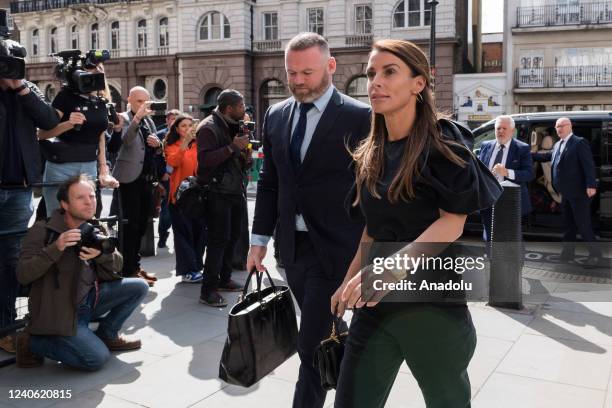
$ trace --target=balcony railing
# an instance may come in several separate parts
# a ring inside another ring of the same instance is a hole
[[[588,66],[566,67],[550,67],[527,69],[518,68],[515,72],[515,88],[560,88],[583,87],[612,87],[612,65],[607,66]]]
[[[135,55],[138,56],[147,56],[147,51],[149,51],[145,48],[137,48],[135,51]]]
[[[517,8],[517,27],[557,26],[589,24],[601,24],[612,23],[612,2],[599,2],[599,3],[565,4],[550,5],[531,7],[521,7]]]
[[[112,49],[111,48],[110,53],[111,58],[117,58],[121,57],[121,49]]]
[[[281,40],[267,40],[263,41],[255,41],[253,44],[255,50],[257,51],[264,52],[281,50],[281,46],[282,46]]]
[[[370,47],[373,42],[373,36],[370,34],[366,35],[351,35],[345,37],[345,42],[346,46],[351,47]]]
[[[168,55],[169,53],[169,46],[161,46],[157,48],[157,55]]]
[[[48,10],[65,8],[76,5],[102,4],[121,3],[131,2],[137,0],[29,0],[25,1],[20,1],[10,2],[11,14],[31,12],[47,11]]]

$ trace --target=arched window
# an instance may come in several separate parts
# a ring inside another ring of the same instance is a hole
[[[69,42],[71,49],[79,49],[79,33],[78,26],[76,25],[72,25],[70,29],[70,33]]]
[[[110,49],[114,50],[118,50],[120,47],[120,23],[117,21],[115,21],[111,23],[110,36]]]
[[[346,89],[346,94],[352,97],[365,103],[369,104],[369,101],[367,89],[367,80],[366,76],[358,76],[351,80]]]
[[[154,96],[156,100],[165,100],[167,95],[167,86],[165,81],[161,79],[157,79],[154,83],[153,88],[153,96]]]
[[[117,112],[121,112],[123,109],[123,102],[121,98],[121,94],[114,86],[110,85],[109,86],[109,87],[111,95],[111,99],[114,104],[115,102],[115,108]]]
[[[57,31],[57,27],[54,27],[50,29],[49,36],[49,51],[50,53],[54,53],[58,52]]]
[[[142,19],[137,22],[137,49],[140,50],[144,50],[148,48],[147,41],[147,23],[145,19]]]
[[[45,98],[49,103],[53,102],[54,99],[56,95],[56,90],[54,86],[50,84],[48,84],[45,88],[45,92],[44,94]]]
[[[168,19],[167,17],[164,17],[159,20],[159,47],[168,47],[169,45]]]
[[[199,40],[205,40],[226,39],[230,38],[231,34],[229,21],[226,16],[218,12],[212,12],[205,15],[202,20],[199,27]]]
[[[90,30],[90,49],[99,49],[100,44],[99,41],[99,24],[95,23],[91,25]]]
[[[213,87],[206,92],[204,96],[204,101],[203,101],[205,105],[209,105],[216,106],[217,104],[217,99],[222,90],[222,89],[217,87]]]
[[[431,21],[431,6],[428,2],[428,0],[401,0],[394,9],[393,18],[393,27],[396,28],[414,27],[425,26],[429,26]]]
[[[40,45],[39,43],[40,39],[39,34],[39,30],[37,29],[33,29],[31,33],[31,51],[32,56],[38,56],[40,51],[39,47]]]
[[[270,79],[265,82],[261,85],[260,92],[260,102],[261,100],[259,111],[263,113],[267,111],[268,107],[274,104],[282,101],[288,97],[286,88],[284,84],[280,81],[276,79]]]

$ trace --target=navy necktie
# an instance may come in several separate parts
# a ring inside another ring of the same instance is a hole
[[[314,107],[314,103],[301,103],[300,108],[300,114],[298,122],[294,131],[291,138],[290,145],[290,154],[293,165],[296,172],[301,164],[300,150],[304,140],[307,122],[307,113]]]
[[[503,158],[503,154],[505,146],[506,145],[501,145],[500,144],[499,149],[495,157],[492,167],[493,167],[497,164],[501,163]]]
[[[562,153],[562,149],[565,141],[563,139],[560,143],[554,158],[553,157],[552,170],[552,181],[553,187],[558,193],[559,189],[558,170],[558,166],[560,158]]]

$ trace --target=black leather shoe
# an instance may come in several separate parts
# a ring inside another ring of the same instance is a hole
[[[585,262],[583,265],[583,268],[587,269],[591,269],[598,268],[600,265],[600,258],[598,257],[589,257]]]

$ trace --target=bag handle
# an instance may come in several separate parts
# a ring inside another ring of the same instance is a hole
[[[270,287],[272,287],[274,292],[276,292],[277,288],[272,279],[267,269],[264,269],[265,272],[259,273],[256,269],[257,268],[253,268],[250,272],[248,277],[246,281],[242,292],[241,299],[243,299],[246,297],[250,284],[252,278],[255,273],[256,285],[256,289],[258,301],[262,301],[261,293],[261,289],[263,277],[264,273],[267,275],[268,280]]]

